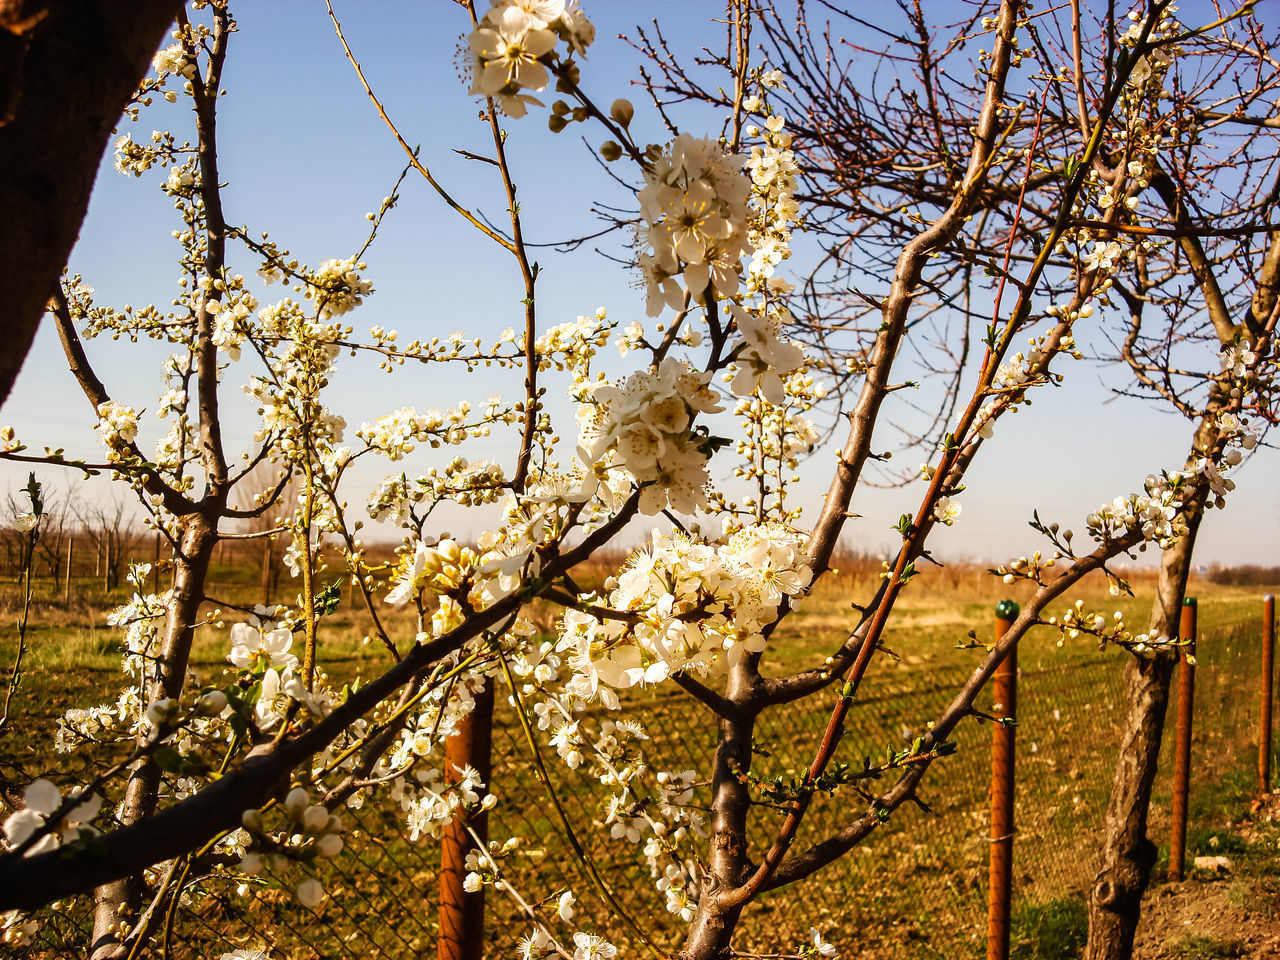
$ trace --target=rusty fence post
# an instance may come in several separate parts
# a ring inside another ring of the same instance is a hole
[[[1187,597],[1183,600],[1179,638],[1186,642],[1178,673],[1176,733],[1172,806],[1171,816],[1172,826],[1169,857],[1169,877],[1174,880],[1183,880],[1185,872],[1185,846],[1187,829],[1193,704],[1194,694],[1196,624],[1196,598]]]
[[[442,837],[438,942],[438,960],[482,960],[484,953],[484,922],[485,900],[484,888],[471,894],[464,890],[466,873],[465,856],[475,845],[467,829],[468,825],[487,844],[487,813],[481,812],[470,817],[459,814],[446,826]],[[495,682],[489,677],[482,691],[476,694],[475,708],[464,720],[455,734],[446,741],[445,759],[446,777],[456,779],[455,767],[469,765],[477,770],[484,783],[488,785],[492,770],[492,730]]]
[[[1262,662],[1261,671],[1261,700],[1258,761],[1258,793],[1270,793],[1271,769],[1273,676],[1275,629],[1274,596],[1268,593],[1263,599]]]
[[[991,781],[991,810],[988,901],[988,960],[1008,960],[1010,947],[1013,844],[1014,835],[1015,727],[998,722],[993,729]],[[997,666],[993,676],[995,713],[1000,718],[1016,719],[1017,649],[1013,646]],[[995,637],[999,641],[1019,614],[1019,606],[1011,600],[1003,600],[995,606]]]

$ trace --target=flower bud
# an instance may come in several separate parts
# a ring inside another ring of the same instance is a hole
[[[452,539],[442,539],[436,547],[439,556],[446,562],[450,564],[457,564],[461,557],[461,551],[460,547],[456,541]]]
[[[242,873],[252,876],[260,874],[264,866],[263,858],[260,854],[251,852],[245,854],[241,860],[239,865],[239,869]]]
[[[203,717],[214,717],[220,715],[227,707],[228,699],[225,693],[219,689],[205,694],[199,698],[196,703],[197,712]]]
[[[314,909],[324,897],[324,890],[320,881],[314,878],[309,878],[298,885],[295,891],[296,897],[303,906]]]
[[[342,850],[344,846],[344,842],[342,838],[335,834],[326,834],[317,840],[316,848],[320,856],[330,858],[337,856]]]
[[[283,805],[288,814],[294,819],[300,817],[309,805],[309,798],[306,791],[302,787],[298,787],[291,790],[286,797]]]
[[[624,98],[620,98],[615,100],[611,107],[610,112],[611,117],[621,126],[625,128],[628,127],[634,115],[634,108],[630,101]]]
[[[602,144],[600,148],[600,154],[606,161],[611,162],[618,160],[622,155],[622,147],[614,141],[610,140]]]
[[[181,710],[177,701],[172,698],[164,698],[151,702],[146,711],[146,718],[154,727],[161,727],[167,725],[175,720]]]
[[[303,828],[309,832],[318,833],[324,829],[328,821],[328,812],[322,805],[312,805],[307,808],[302,818]]]
[[[260,811],[256,809],[247,809],[242,813],[241,820],[243,826],[252,833],[262,833],[264,829],[264,822]]]

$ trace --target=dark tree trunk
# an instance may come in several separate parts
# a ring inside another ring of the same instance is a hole
[[[682,960],[729,960],[730,942],[742,908],[726,909],[719,901],[718,893],[735,887],[744,882],[751,868],[747,837],[747,817],[750,807],[750,792],[742,777],[750,771],[752,758],[751,747],[756,716],[753,708],[755,688],[759,680],[755,656],[746,656],[731,668],[726,693],[740,712],[736,717],[719,719],[717,748],[715,753],[710,824],[711,832],[707,869],[697,914],[678,957]]]
[[[217,536],[208,520],[198,514],[187,516],[174,560],[174,595],[170,602],[165,632],[157,658],[158,677],[143,693],[149,701],[166,698],[178,699],[182,695],[198,611],[204,597],[204,585]],[[121,933],[136,921],[142,890],[138,878],[130,878],[103,885],[95,890],[94,932],[88,960],[118,960],[126,953]],[[140,821],[155,811],[161,772],[149,759],[140,762],[131,770],[119,816],[120,822],[126,826]]]
[[[1101,865],[1089,895],[1089,931],[1084,960],[1129,960],[1140,915],[1141,903],[1157,858],[1156,847],[1147,836],[1147,821],[1153,782],[1156,775],[1171,677],[1178,655],[1164,651],[1151,659],[1133,658],[1126,666],[1124,678],[1126,713],[1113,786],[1105,818]],[[1198,505],[1187,515],[1188,534],[1163,554],[1157,592],[1150,623],[1151,634],[1176,635],[1195,541],[1202,514]]]
[[[111,133],[182,3],[175,0],[0,0],[0,189],[0,264],[4,264],[4,282],[0,282],[0,330],[6,349],[0,352],[0,403],[8,396],[79,232],[100,161]]]

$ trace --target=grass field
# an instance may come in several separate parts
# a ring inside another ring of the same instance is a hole
[[[748,910],[737,948],[762,953],[793,953],[811,925],[820,927],[847,957],[976,957],[984,924],[989,726],[972,722],[958,730],[959,753],[934,766],[920,795],[929,808],[901,812],[884,830],[800,889],[776,891]],[[1059,648],[1056,633],[1042,628],[1021,644],[1016,864],[1017,940],[1025,957],[1048,957],[1050,941],[1069,945],[1078,931],[1081,893],[1091,878],[1097,835],[1114,761],[1123,656],[1078,639]],[[238,895],[232,881],[213,879],[192,890],[176,919],[174,956],[209,956],[268,937],[279,958],[414,957],[434,944],[436,850],[404,839],[396,810],[375,802],[352,814],[361,823],[325,884],[330,896],[315,917],[298,908],[287,892],[267,886]],[[853,760],[920,733],[975,664],[978,652],[956,648],[971,628],[989,639],[993,604],[1012,590],[972,567],[925,573],[903,594],[885,642],[898,658],[877,657],[852,715],[840,757]],[[53,584],[38,587],[24,684],[15,696],[13,729],[0,743],[0,783],[21,784],[51,769],[73,780],[101,757],[50,755],[52,723],[68,708],[111,700],[121,684],[118,639],[103,621],[110,599],[89,583],[73,585],[71,605],[58,602]],[[1211,830],[1239,797],[1217,788],[1251,762],[1256,704],[1258,590],[1197,583],[1201,633],[1196,745],[1197,817]],[[527,843],[517,879],[530,898],[572,885],[600,930],[625,943],[624,930],[591,900],[553,829],[550,809],[510,716],[500,712],[495,733],[495,791],[503,800],[493,817],[493,837],[520,836]],[[767,670],[778,674],[816,665],[839,644],[851,621],[850,603],[867,599],[875,585],[875,565],[850,560],[841,575],[829,578],[772,639]],[[646,717],[655,768],[704,769],[714,743],[714,723],[702,708],[681,695],[664,691],[634,697],[628,706]],[[766,713],[760,721],[758,772],[785,773],[807,764],[833,703],[827,695]],[[631,865],[635,849],[605,838],[592,848],[627,907],[668,946],[676,930],[645,870]],[[362,618],[345,604],[323,626],[320,659],[336,684],[381,670],[390,660],[380,644],[363,642]],[[1150,605],[1151,576],[1135,575],[1135,598],[1111,598],[1102,581],[1087,583],[1048,612],[1057,614],[1078,596],[1105,612],[1118,608],[1141,624]],[[559,768],[560,790],[581,833],[602,819],[602,787]],[[254,570],[221,566],[212,572],[209,593],[223,605],[247,606],[259,598]],[[817,802],[797,843],[811,842],[862,809],[863,802],[839,795]],[[61,956],[73,951],[85,917],[84,905],[72,904],[46,927],[45,946],[30,956]],[[219,676],[228,647],[225,628],[206,627],[198,633],[191,669],[202,680]],[[526,927],[511,906],[497,900],[489,908],[491,938],[513,940]],[[1163,836],[1168,775],[1161,773],[1152,836]],[[0,638],[0,666],[7,670],[16,643],[11,627]],[[412,637],[412,622],[392,615],[392,630]],[[0,599],[12,624],[15,598],[12,585]],[[774,813],[760,811],[756,823],[764,831]]]

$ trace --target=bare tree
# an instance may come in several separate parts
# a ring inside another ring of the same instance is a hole
[[[146,536],[140,528],[137,507],[127,497],[117,494],[112,497],[77,503],[73,507],[80,526],[99,559],[97,568],[103,579],[103,589],[109,592],[116,589],[122,582],[126,566]]]

